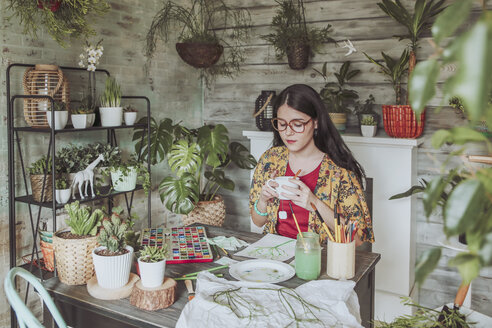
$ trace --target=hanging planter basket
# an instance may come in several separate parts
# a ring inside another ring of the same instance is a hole
[[[222,55],[223,51],[223,46],[219,44],[201,43],[176,43],[176,49],[180,57],[188,64],[196,68],[206,68],[210,67],[216,63]]]
[[[200,223],[215,226],[222,226],[224,222],[226,213],[225,210],[225,204],[223,198],[220,196],[215,196],[213,201],[199,201],[194,208],[188,215],[183,215],[182,220],[184,225],[190,225],[194,223]]]
[[[309,62],[310,46],[302,42],[294,41],[291,46],[287,47],[287,55],[289,67],[294,70],[301,70],[306,68]]]
[[[418,138],[422,133],[424,128],[425,116],[425,109],[420,118],[420,122],[417,122],[415,114],[410,105],[382,105],[383,113],[383,120],[384,128],[388,136],[398,138]]]

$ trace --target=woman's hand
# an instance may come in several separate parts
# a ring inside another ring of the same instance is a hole
[[[259,196],[259,198],[257,206],[259,210],[264,210],[265,213],[267,204],[270,200],[274,198],[278,198],[278,194],[275,190],[268,186],[268,183],[265,183],[263,186]],[[277,176],[278,172],[279,171],[275,170],[270,174],[270,179],[275,179]],[[274,181],[272,182],[271,182],[273,187],[278,187],[278,184]]]
[[[295,188],[284,185],[283,188],[291,193],[281,193],[281,195],[287,198],[292,201],[295,205],[299,206],[309,211],[313,210],[310,205],[311,202],[316,203],[317,199],[308,186],[301,181],[300,180],[291,178],[289,181],[299,186],[299,189]]]

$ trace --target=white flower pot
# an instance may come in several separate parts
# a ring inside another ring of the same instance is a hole
[[[138,262],[141,281],[143,286],[147,288],[152,288],[159,287],[163,282],[165,274],[165,270],[166,260],[161,261],[153,263],[149,263],[142,261],[139,257]]]
[[[72,123],[74,128],[77,129],[84,129],[88,127],[89,127],[88,123],[88,114],[72,114],[71,117]]]
[[[54,126],[55,130],[59,130],[64,129],[67,124],[68,120],[68,111],[55,111],[54,114],[55,114],[54,121]],[[51,129],[53,127],[52,116],[52,112],[47,110],[46,114],[48,123]]]
[[[65,204],[66,203],[70,200],[71,196],[71,188],[66,188],[68,189],[57,189],[55,190],[55,194],[56,202],[61,204]]]
[[[113,188],[117,191],[130,191],[134,189],[135,189],[136,185],[137,175],[136,169],[134,167],[130,167],[130,172],[128,172],[127,176],[123,176],[123,174],[121,170],[111,170],[111,178],[113,186]]]
[[[101,246],[93,250],[92,255],[95,271],[99,287],[110,289],[114,289],[122,287],[128,283],[129,279],[133,256],[133,249],[130,245],[125,247],[129,252],[125,254],[116,256],[101,256],[96,254],[96,252],[107,247]]]
[[[361,128],[361,132],[362,136],[367,137],[374,137],[376,134],[377,130],[377,126],[365,125],[361,125],[360,128]]]
[[[124,119],[125,125],[129,126],[134,124],[137,118],[137,112],[125,112],[124,115]]]
[[[101,126],[105,127],[118,126],[122,126],[123,111],[122,107],[101,107],[99,108],[101,120]]]
[[[94,114],[96,113],[89,113],[91,114],[86,114],[87,116],[87,127],[92,127],[94,124],[96,115]]]

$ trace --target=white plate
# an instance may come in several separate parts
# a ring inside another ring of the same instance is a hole
[[[277,283],[285,281],[291,278],[295,275],[295,269],[291,266],[283,262],[279,261],[263,259],[256,259],[254,260],[247,260],[231,265],[229,271],[230,275],[236,279],[249,282],[268,283]]]

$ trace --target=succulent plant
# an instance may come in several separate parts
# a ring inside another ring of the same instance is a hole
[[[128,229],[128,223],[120,218],[120,215],[123,210],[119,207],[114,207],[110,218],[105,217],[102,221],[102,227],[99,234],[98,241],[101,246],[105,246],[110,252],[115,253],[119,253],[123,251],[126,245],[125,238],[126,233]]]
[[[62,102],[56,102],[55,100],[53,107],[54,111],[67,111],[67,108],[66,103]],[[51,106],[48,106],[47,109],[49,111],[51,111]]]
[[[370,116],[362,118],[361,123],[361,125],[376,126],[377,124],[377,123],[372,116]]]
[[[97,234],[98,228],[101,224],[101,220],[104,216],[104,212],[100,209],[96,209],[92,212],[90,207],[80,207],[79,201],[75,201],[75,202],[65,205],[65,209],[68,213],[69,217],[66,221],[67,225],[71,228],[71,233],[75,235],[84,236],[91,235],[89,236],[94,236]]]
[[[144,246],[143,250],[140,253],[140,258],[139,256],[140,261],[146,262],[149,263],[153,263],[158,262],[164,260],[167,256],[168,251],[167,250],[167,244],[165,244],[161,247],[153,246]]]
[[[125,107],[124,108],[124,112],[138,112],[138,111],[134,106],[130,105],[129,105]]]

